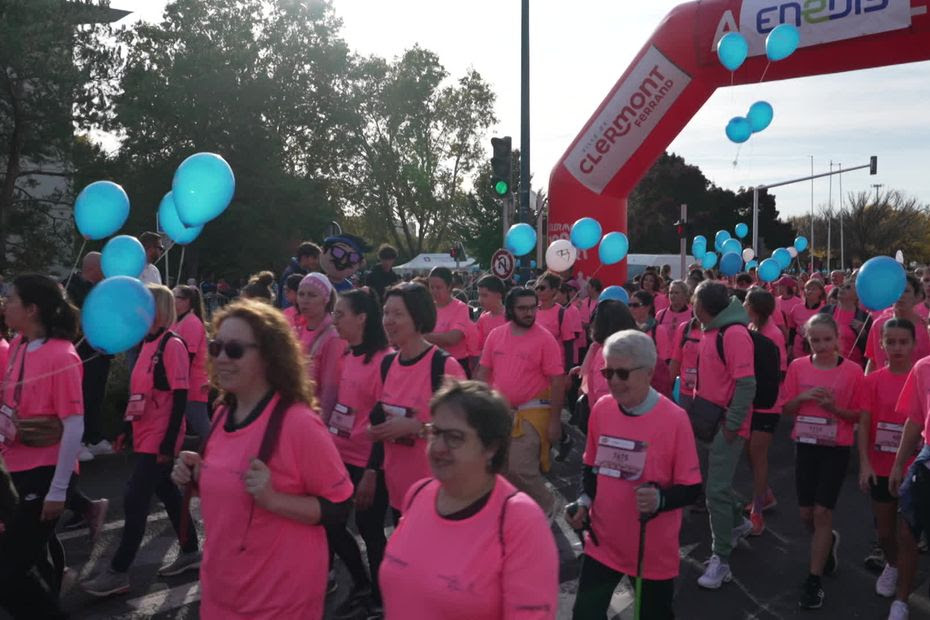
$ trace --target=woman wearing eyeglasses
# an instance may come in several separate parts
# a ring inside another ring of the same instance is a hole
[[[172,576],[196,568],[201,564],[196,532],[192,527],[182,538],[181,531],[182,497],[171,481],[171,464],[183,441],[184,421],[190,378],[190,361],[184,341],[175,333],[167,330],[176,322],[175,298],[169,288],[151,283],[148,287],[155,300],[156,316],[148,335],[144,339],[130,378],[130,394],[124,419],[131,424],[135,465],[124,494],[125,521],[120,544],[108,567],[93,578],[82,583],[83,589],[90,594],[100,597],[126,592],[130,589],[129,571],[144,537],[152,496],[156,495],[163,504],[177,534],[181,550],[176,560],[160,569],[159,575]]]
[[[243,619],[322,618],[328,569],[328,549],[323,525],[343,525],[350,509],[353,487],[327,430],[313,409],[313,393],[302,352],[289,324],[278,310],[257,301],[240,301],[225,307],[214,319],[216,337],[209,345],[212,375],[220,390],[221,407],[203,455],[182,451],[171,476],[178,485],[192,484],[200,497],[204,527],[208,532],[200,574],[201,592],[201,619]],[[255,457],[263,452],[268,453],[264,462]]]
[[[647,334],[651,339],[657,351],[658,361],[656,366],[652,384],[662,395],[671,396],[672,382],[668,369],[668,363],[672,356],[668,331],[659,328],[655,318],[655,297],[649,292],[645,290],[638,290],[632,294],[628,306],[639,330]],[[647,272],[647,275],[655,275]]]
[[[428,440],[429,468],[433,477],[413,483],[403,501],[403,517],[388,543],[379,578],[384,596],[385,618],[444,620],[555,619],[558,609],[558,554],[548,521],[536,503],[499,474],[506,465],[512,425],[509,409],[502,397],[480,382],[449,382],[430,403],[431,422],[423,428]]]
[[[864,365],[864,354],[872,321],[868,312],[859,307],[859,302],[853,279],[834,287],[837,298],[836,303],[823,307],[820,312],[832,315],[839,329],[840,354],[858,365]]]
[[[432,332],[423,336],[426,340],[446,350],[466,370],[466,374],[470,375],[470,368],[468,344],[470,336],[476,336],[476,328],[470,317],[468,305],[452,296],[452,273],[447,267],[434,267],[429,274],[429,289],[436,307],[436,325]]]
[[[605,617],[614,589],[625,575],[631,580],[637,576],[639,545],[643,544],[641,619],[665,619],[673,617],[674,580],[679,570],[679,536],[683,507],[692,504],[699,494],[701,479],[694,437],[687,414],[671,401],[651,388],[650,384],[657,357],[653,341],[638,330],[624,330],[610,336],[604,344],[605,367],[601,371],[611,391],[594,405],[588,427],[587,443],[584,455],[583,486],[577,512],[566,517],[572,527],[579,530],[587,526],[590,515],[590,533],[585,546],[573,617],[579,620]],[[631,533],[640,531],[641,519],[647,520],[644,540]]]
[[[186,343],[190,360],[190,377],[185,419],[190,428],[203,440],[208,435],[210,426],[207,405],[209,393],[209,381],[206,369],[206,330],[204,324],[204,309],[200,291],[196,286],[180,285],[174,289],[174,293],[177,321],[172,328]]]
[[[304,324],[299,333],[299,338],[309,362],[310,377],[314,382],[316,395],[323,420],[328,421],[336,403],[340,381],[343,354],[346,348],[346,342],[339,337],[331,315],[337,298],[332,283],[324,274],[312,273],[304,277],[298,288],[297,301]]]

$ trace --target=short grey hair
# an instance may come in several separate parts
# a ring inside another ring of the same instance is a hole
[[[651,369],[655,367],[657,360],[657,353],[655,345],[650,336],[638,330],[629,329],[616,332],[607,338],[603,346],[603,351],[605,359],[612,356],[619,356],[631,358],[636,366]]]

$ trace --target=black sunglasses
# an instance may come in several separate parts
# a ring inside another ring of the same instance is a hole
[[[636,370],[642,369],[644,367],[635,367],[633,368],[604,368],[600,370],[603,377],[609,382],[616,375],[619,379],[624,381],[628,380],[631,373]]]
[[[218,358],[221,352],[225,351],[227,358],[234,360],[241,359],[244,355],[247,348],[258,348],[258,345],[253,343],[243,343],[233,340],[229,341],[213,340],[208,343],[208,352],[211,357]]]
[[[631,302],[627,304],[629,309],[630,308],[640,308],[645,306],[645,304],[638,302]]]

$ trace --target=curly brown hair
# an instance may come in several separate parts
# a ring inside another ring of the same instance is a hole
[[[226,306],[215,315],[212,321],[212,333],[217,333],[223,322],[230,318],[237,318],[246,322],[253,331],[259,352],[266,365],[266,379],[273,389],[287,402],[306,404],[316,409],[314,386],[309,377],[305,358],[291,326],[280,311],[264,302],[246,299],[237,301]],[[233,396],[226,393],[220,388],[219,400],[228,404]],[[217,385],[211,360],[210,371],[213,384]]]

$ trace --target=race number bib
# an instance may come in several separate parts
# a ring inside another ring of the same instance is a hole
[[[14,420],[15,414],[15,410],[7,405],[3,404],[0,408],[0,445],[10,445],[15,441],[16,435],[16,428]]]
[[[382,403],[382,407],[388,419],[401,418],[414,418],[414,410],[410,408]],[[408,446],[415,446],[415,439],[412,437],[401,437],[393,440],[393,443]]]
[[[132,394],[129,398],[125,411],[124,420],[131,422],[138,419],[143,415],[145,408],[145,398],[144,394]]]
[[[647,452],[647,444],[641,441],[624,439],[605,435],[599,438],[594,464],[598,474],[613,478],[633,481],[641,479],[645,468]]]
[[[796,438],[796,442],[814,445],[821,445],[832,446],[836,445],[837,433],[837,425],[835,419],[813,416],[798,416],[795,426]]]
[[[329,431],[333,434],[345,438],[349,438],[354,427],[356,415],[354,409],[338,403],[334,407],[329,422]]]
[[[697,383],[697,376],[698,370],[695,366],[695,368],[689,368],[685,369],[684,380],[684,387],[689,390],[693,390]]]
[[[878,452],[889,453],[896,453],[902,437],[904,425],[885,422],[878,422],[876,429],[874,449]]]

